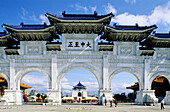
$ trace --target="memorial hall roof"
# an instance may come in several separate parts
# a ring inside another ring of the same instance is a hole
[[[78,89],[86,89],[86,86],[82,85],[79,80],[79,83],[75,86],[73,86],[73,90]]]

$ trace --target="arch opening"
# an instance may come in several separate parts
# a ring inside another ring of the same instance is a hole
[[[49,85],[48,84],[48,79],[45,75],[40,72],[31,72],[24,74],[21,78],[19,82],[20,82],[20,87],[19,87],[22,92],[23,100],[21,101],[26,102],[39,102],[41,103],[47,101],[46,96],[47,98],[47,90]]]
[[[7,90],[8,88],[8,81],[3,74],[0,74],[0,99],[4,96],[6,88]]]
[[[136,98],[137,91],[139,90],[139,81],[137,77],[133,74],[128,72],[119,72],[121,73],[117,73],[116,76],[115,74],[111,82],[111,88],[113,96],[113,98],[119,100],[117,101],[126,102],[134,102]]]
[[[159,102],[163,99],[164,99],[164,98],[166,95],[166,91],[169,91],[170,90],[170,86],[169,82],[167,78],[163,76],[158,76],[154,78],[151,85],[151,89],[154,90],[155,90],[155,96],[158,98]]]
[[[99,87],[98,81],[94,74],[90,71],[86,69],[82,68],[74,68],[65,74],[61,81],[62,101],[64,103],[72,102],[73,103],[91,103],[89,102],[97,103],[98,99],[97,99]]]

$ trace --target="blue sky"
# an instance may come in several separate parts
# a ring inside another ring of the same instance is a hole
[[[61,12],[66,11],[66,13],[93,13],[95,9],[98,13],[99,14],[106,14],[111,12],[116,15],[115,16],[112,21],[123,25],[124,24],[132,24],[139,23],[139,25],[148,25],[157,24],[158,27],[157,32],[169,32],[170,28],[170,1],[168,0],[115,0],[1,0],[0,5],[0,26],[4,23],[11,25],[18,25],[22,22],[26,23],[27,24],[39,24],[43,22],[48,22],[48,21],[45,16],[44,16],[46,12],[51,12],[49,13],[61,15]],[[0,28],[0,31],[3,31],[3,28]]]
[[[47,18],[45,17],[45,13],[49,12],[49,13],[61,15],[62,11],[66,11],[66,13],[74,13],[78,14],[81,13],[88,14],[92,14],[96,10],[99,15],[101,14],[103,15],[111,12],[116,16],[112,19],[111,26],[113,23],[117,23],[121,25],[134,25],[137,23],[142,26],[148,25],[147,26],[155,24],[158,26],[157,32],[170,32],[170,0],[0,0],[0,25],[4,24],[13,25],[19,25],[22,21],[26,24],[40,24],[44,22],[49,23]],[[97,88],[96,83],[97,81],[92,73],[88,71],[80,69],[76,69],[69,72],[64,76],[62,83],[63,90],[69,93],[70,92],[69,88],[78,83],[79,80],[83,82],[87,87],[91,84],[95,85],[93,89]],[[134,77],[126,73],[121,73],[115,77],[112,82],[116,82],[117,86],[112,83],[112,88],[118,92],[122,91],[131,92],[121,88],[132,84],[137,81]],[[27,75],[23,78],[23,82],[27,83],[31,85],[34,84],[37,88],[38,83],[43,88],[47,87],[47,82],[44,76],[38,73],[32,73],[32,74]],[[37,81],[36,85],[25,79],[31,79],[31,78]],[[34,75],[31,75],[35,74],[42,77],[42,80],[36,79],[38,77]],[[84,77],[78,78],[76,77],[82,73]],[[128,82],[122,79],[126,79],[133,80]],[[4,30],[1,26],[0,31]],[[39,91],[44,91],[44,89]]]

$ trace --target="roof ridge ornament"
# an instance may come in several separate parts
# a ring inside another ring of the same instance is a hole
[[[94,10],[94,15],[97,16],[97,12],[95,11]]]
[[[22,22],[19,24],[22,26],[25,24]]]
[[[63,11],[62,14],[64,17],[66,13],[66,11]]]

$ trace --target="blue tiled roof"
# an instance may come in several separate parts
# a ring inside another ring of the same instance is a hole
[[[105,15],[98,16],[96,12],[94,12],[94,15],[90,14],[66,14],[64,13],[66,12],[62,13],[62,16],[58,15],[55,15],[48,13],[45,15],[50,15],[57,18],[65,20],[96,20],[106,17],[110,15],[114,16],[112,13]]]
[[[23,23],[20,23],[22,24],[17,26],[11,25],[2,24],[4,25],[2,26],[7,26],[15,29],[28,30],[33,30],[40,29],[44,29],[48,27],[46,24],[42,25],[23,25]]]
[[[79,80],[79,82],[76,86],[72,86],[75,88],[72,89],[87,89],[85,87],[87,86],[82,85],[80,82]]]
[[[6,31],[4,29],[4,32],[0,32],[0,37],[3,36],[7,35]]]
[[[101,18],[96,17],[58,17],[56,18],[67,20],[97,20]]]
[[[145,27],[141,26],[143,27],[137,25],[133,26],[119,25],[116,25],[112,26],[108,26],[117,30],[144,30],[152,27],[156,27],[156,25],[151,26],[147,27],[149,26],[143,26]]]
[[[0,34],[0,38],[2,36],[5,36],[5,34]]]
[[[170,38],[170,33],[155,33],[155,35],[153,36],[160,38]]]
[[[37,26],[33,25],[35,26],[28,25],[30,26],[27,25],[25,26],[11,26],[12,28],[19,29],[44,29],[46,27],[42,26]]]

